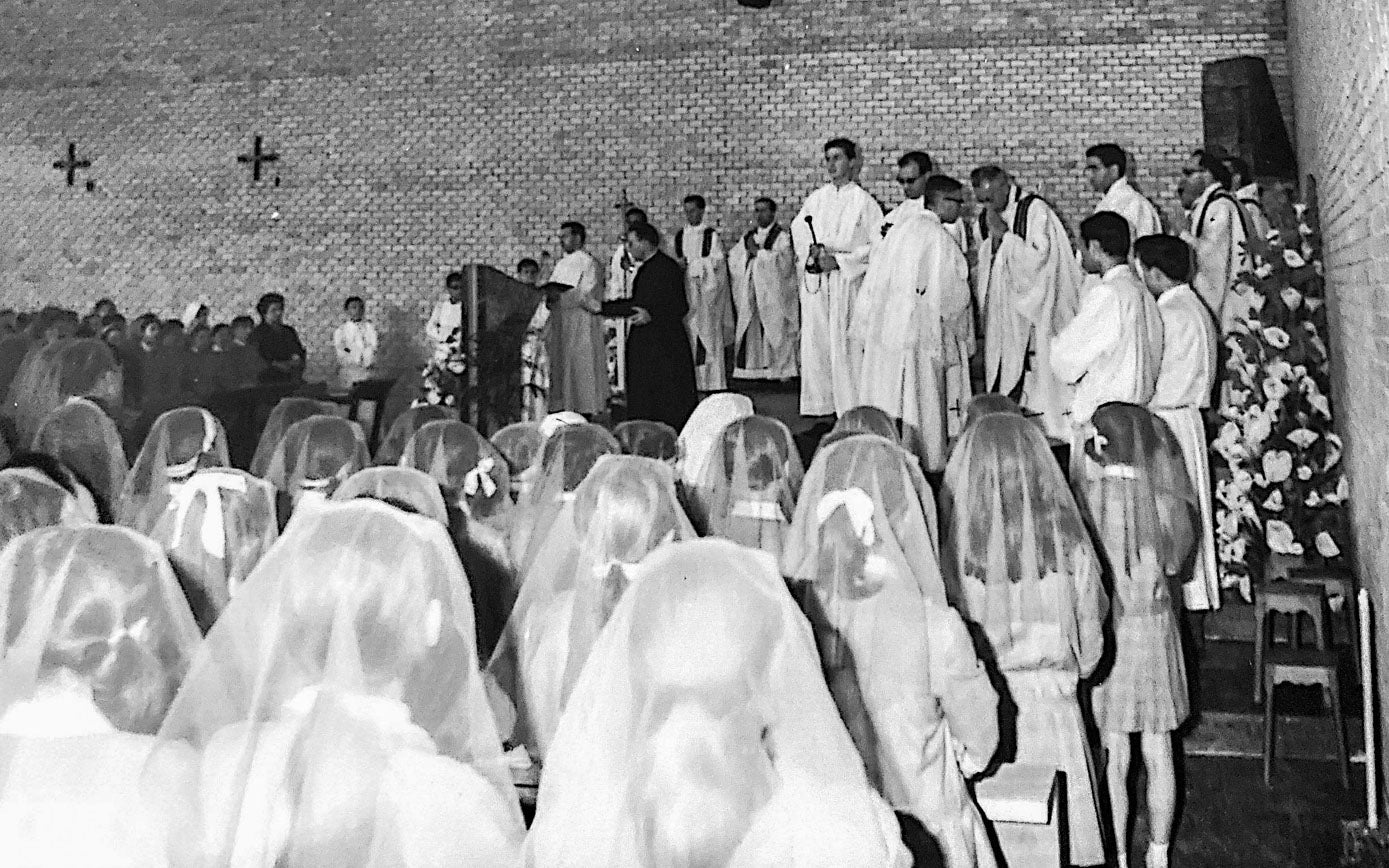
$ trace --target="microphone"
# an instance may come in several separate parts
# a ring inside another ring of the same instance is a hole
[[[820,247],[813,225],[813,219],[810,215],[806,215],[804,219],[806,224],[810,231],[812,243],[805,265],[805,271],[810,274],[821,274],[822,270],[818,263],[816,256],[816,248]]]

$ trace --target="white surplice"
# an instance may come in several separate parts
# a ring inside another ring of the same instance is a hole
[[[1162,233],[1162,224],[1159,211],[1153,203],[1131,185],[1126,177],[1120,177],[1109,188],[1094,209],[1093,213],[1112,212],[1124,217],[1130,228],[1131,241],[1143,237]]]
[[[822,274],[806,274],[801,261],[799,268],[801,317],[800,350],[801,385],[800,406],[801,415],[842,414],[857,404],[856,386],[848,355],[848,336],[858,282],[839,271]],[[860,185],[851,181],[839,188],[830,182],[810,194],[791,226],[794,249],[805,254],[816,241],[836,255],[854,251],[871,242],[883,215],[881,207]]]
[[[868,246],[866,267],[851,329],[850,352],[862,348],[857,401],[877,407],[913,427],[924,450],[925,470],[938,470],[944,468],[947,436],[947,372],[968,364],[959,354],[959,336],[969,315],[968,266],[957,242],[934,213],[924,208],[921,198],[904,202],[883,219],[880,240]],[[856,257],[845,257],[841,266],[852,273]]]
[[[1230,333],[1235,323],[1248,316],[1251,306],[1248,296],[1234,292],[1234,285],[1239,274],[1250,269],[1246,232],[1240,206],[1217,184],[1211,184],[1196,201],[1191,209],[1189,230],[1180,236],[1195,250],[1196,271],[1193,286],[1219,323],[1219,332],[1222,336]]]
[[[339,386],[349,388],[358,381],[369,379],[373,372],[378,344],[378,337],[373,324],[367,321],[357,322],[350,320],[341,324],[334,332],[333,341],[337,363]]]
[[[1053,372],[1049,337],[1065,328],[1076,311],[1083,277],[1063,221],[1043,199],[1035,199],[1028,210],[1024,239],[1012,232],[1012,224],[1024,192],[1013,186],[1008,206],[1000,215],[1008,228],[996,251],[991,238],[980,241],[976,290],[985,325],[985,390],[1009,393],[1022,381],[1021,405],[1040,414],[1047,434],[1058,437],[1069,437],[1069,424],[1065,418],[1070,402],[1071,389]]]
[[[727,388],[727,375],[724,362],[724,348],[731,342],[733,335],[733,318],[727,257],[719,234],[711,228],[701,224],[684,226],[677,234],[677,254],[684,263],[687,294],[690,312],[687,321],[696,364],[696,384],[699,391],[718,391]],[[708,255],[704,252],[707,243]]]
[[[426,325],[426,335],[432,345],[434,359],[439,360],[446,359],[452,348],[462,345],[464,327],[464,306],[462,302],[453,303],[446,297],[437,302]]]
[[[729,252],[729,268],[736,314],[735,342],[735,377],[785,379],[796,376],[799,333],[798,265],[788,230],[774,223],[777,231],[772,237],[772,227],[759,227],[751,231]],[[756,248],[749,254],[747,246],[749,237]]]
[[[966,301],[969,307],[967,315],[963,319],[963,330],[956,334],[956,351],[961,361],[960,366],[947,369],[946,379],[947,428],[949,436],[952,440],[960,435],[965,427],[966,409],[973,395],[970,366],[977,347],[977,337],[976,311],[973,295]],[[972,270],[978,260],[972,255],[979,242],[978,233],[974,223],[964,219],[959,219],[943,225],[944,230],[954,239],[966,260],[969,286],[975,286],[975,275]]]
[[[1220,607],[1220,585],[1216,554],[1208,446],[1201,409],[1208,406],[1215,374],[1217,341],[1214,322],[1204,303],[1189,285],[1183,284],[1164,291],[1157,304],[1163,322],[1164,346],[1160,371],[1149,409],[1167,423],[1181,446],[1188,474],[1197,496],[1201,517],[1201,533],[1198,543],[1193,573],[1183,585],[1184,606],[1189,610],[1204,611]]]

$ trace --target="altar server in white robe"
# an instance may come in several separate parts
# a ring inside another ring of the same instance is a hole
[[[675,255],[684,268],[690,313],[688,323],[695,361],[697,388],[701,391],[719,391],[728,388],[724,352],[733,339],[734,323],[727,256],[716,228],[704,223],[706,201],[701,195],[689,195],[682,201],[687,224],[675,233]]]
[[[333,333],[333,343],[337,362],[339,387],[349,389],[357,382],[371,378],[374,374],[378,344],[378,336],[374,325],[365,319],[365,302],[361,297],[351,296],[343,304],[348,318]]]
[[[823,151],[830,182],[810,194],[791,226],[794,250],[808,252],[800,287],[801,322],[800,343],[801,375],[800,414],[810,416],[842,414],[857,404],[856,386],[848,355],[848,334],[858,282],[842,273],[822,273],[817,261],[822,248],[831,255],[853,251],[869,243],[883,216],[881,206],[854,180],[860,165],[858,146],[850,140],[838,137],[827,142]]]
[[[1229,192],[1230,172],[1223,162],[1212,154],[1206,153],[1184,169],[1184,182],[1189,190],[1203,189],[1191,208],[1188,228],[1180,237],[1194,248],[1197,268],[1192,284],[1216,319],[1222,336],[1231,333],[1235,324],[1250,315],[1251,299],[1235,290],[1239,273],[1252,268],[1247,248],[1248,240],[1242,208]]]
[[[798,267],[789,232],[776,219],[777,202],[767,197],[759,197],[754,204],[755,225],[729,253],[729,265],[736,319],[734,347],[735,377],[784,380],[796,376],[800,313]]]
[[[1025,193],[1001,167],[982,165],[970,174],[975,196],[982,208],[976,289],[985,325],[985,390],[1015,396],[1025,408],[1040,414],[1048,435],[1067,438],[1071,427],[1065,418],[1072,390],[1055,375],[1048,337],[1066,327],[1076,312],[1083,275],[1074,255],[1064,223],[1051,206],[1037,194]]]
[[[1103,404],[1116,401],[1146,406],[1153,396],[1163,352],[1162,320],[1155,301],[1128,263],[1130,244],[1128,224],[1119,214],[1104,212],[1083,220],[1080,229],[1086,271],[1102,276],[1099,283],[1088,290],[1072,322],[1051,339],[1051,360],[1058,377],[1075,388],[1070,414],[1071,484],[1079,485],[1082,478],[1099,467],[1085,456],[1083,445],[1093,412]]]
[[[1161,217],[1156,205],[1131,185],[1128,178],[1129,162],[1128,154],[1117,144],[1105,143],[1092,146],[1086,151],[1084,173],[1091,188],[1102,195],[1092,214],[1107,211],[1119,214],[1129,223],[1131,237],[1135,239],[1163,232]]]
[[[1208,449],[1201,410],[1209,406],[1215,372],[1217,341],[1213,318],[1189,284],[1191,248],[1178,238],[1158,235],[1139,239],[1134,245],[1135,267],[1154,296],[1163,322],[1163,354],[1155,390],[1149,409],[1166,423],[1180,444],[1200,511],[1201,528],[1192,575],[1184,586],[1184,603],[1188,610],[1204,611],[1220,607]]]
[[[850,332],[850,352],[862,351],[859,385],[859,403],[875,406],[916,429],[925,451],[925,470],[943,469],[946,455],[946,367],[959,365],[957,339],[969,310],[968,267],[954,238],[944,228],[938,214],[925,208],[925,190],[931,167],[930,157],[921,152],[909,152],[898,160],[898,181],[903,187],[906,199],[883,219],[877,241],[842,259],[845,273],[867,266]],[[842,267],[833,256],[823,258],[827,271]]]
[[[447,296],[437,302],[426,325],[426,335],[430,343],[436,360],[446,359],[452,350],[460,346],[466,326],[464,304],[466,289],[463,273],[455,271],[448,274],[445,280],[445,284]]]

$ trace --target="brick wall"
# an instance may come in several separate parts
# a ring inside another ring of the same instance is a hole
[[[1389,412],[1389,7],[1380,0],[1301,0],[1289,6],[1290,63],[1294,71],[1302,169],[1315,178],[1325,246],[1337,413],[1345,441],[1359,574],[1372,593],[1377,625],[1378,682],[1382,710],[1389,686],[1389,588],[1383,578],[1389,568]],[[1382,729],[1381,752],[1389,740],[1389,729]]]
[[[577,218],[589,223],[594,251],[605,257],[616,234],[612,205],[624,188],[661,226],[674,228],[682,195],[702,191],[728,237],[744,227],[751,197],[772,194],[790,214],[821,179],[819,144],[832,134],[856,137],[866,148],[865,183],[885,203],[898,196],[889,163],[901,150],[924,147],[956,176],[982,161],[1000,161],[1078,216],[1094,201],[1078,175],[1085,145],[1112,138],[1135,150],[1140,185],[1168,196],[1179,157],[1199,140],[1201,64],[1247,53],[1265,57],[1287,103],[1282,0],[951,0],[947,3],[869,0],[780,0],[768,11],[745,10],[729,0],[599,0],[309,0],[269,5],[251,0],[59,0],[0,3],[0,293],[0,304],[30,306],[51,299],[78,306],[110,294],[132,315],[148,307],[173,315],[196,296],[208,297],[219,320],[243,311],[267,288],[287,291],[291,313],[318,361],[346,294],[367,295],[396,362],[404,359],[447,269],[472,260],[503,266],[548,246],[559,220]],[[281,158],[258,189],[236,159],[257,132]],[[94,164],[71,189],[50,166],[71,139]]]

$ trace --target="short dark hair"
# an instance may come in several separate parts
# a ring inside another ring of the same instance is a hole
[[[693,204],[703,211],[707,206],[705,198],[701,195],[697,194],[691,194],[684,197],[681,204]]]
[[[654,245],[659,245],[660,241],[660,233],[654,226],[649,223],[640,223],[626,229],[628,234],[635,235],[638,239]]]
[[[962,192],[964,185],[958,180],[946,175],[934,175],[927,179],[924,192],[925,200],[929,203],[941,197]]]
[[[285,302],[284,296],[280,293],[270,292],[262,295],[256,305],[256,311],[258,315],[264,317],[269,308],[276,304],[284,306]]]
[[[519,260],[516,265],[516,271],[518,272],[529,269],[539,270],[539,263],[533,258],[526,257]]]
[[[212,327],[212,331],[214,338],[221,333],[227,332],[232,330],[232,325],[224,322],[223,323],[219,323]]]
[[[1241,157],[1237,156],[1233,156],[1228,158],[1225,162],[1232,175],[1238,174],[1242,181],[1247,184],[1254,180],[1251,176],[1251,169],[1249,163]]]
[[[648,216],[644,209],[634,206],[625,209],[623,216],[625,221],[635,216],[639,216],[642,222],[649,222]]]
[[[344,310],[348,309],[355,302],[361,304],[365,307],[365,303],[362,297],[353,295],[347,298],[345,301],[343,306]]]
[[[1117,167],[1120,176],[1126,176],[1128,169],[1128,155],[1119,145],[1112,143],[1103,143],[1092,146],[1085,151],[1085,158],[1096,158],[1105,167]]]
[[[1119,214],[1109,211],[1101,211],[1083,221],[1080,225],[1081,240],[1087,245],[1091,242],[1097,242],[1106,254],[1117,259],[1126,259],[1129,253],[1131,240],[1128,222]]]
[[[254,327],[255,324],[253,319],[250,316],[242,314],[235,317],[231,320],[230,327],[235,328],[241,326],[249,326]]]
[[[581,243],[585,243],[587,235],[586,227],[581,222],[575,221],[566,221],[561,224],[560,231],[568,231],[574,233],[578,238]]]
[[[1232,181],[1232,176],[1229,168],[1221,158],[1210,152],[1205,152],[1198,161],[1201,168],[1210,173],[1213,179],[1223,188],[1229,188]]]
[[[1133,247],[1134,256],[1145,267],[1154,268],[1176,283],[1188,283],[1191,277],[1193,253],[1191,247],[1183,240],[1175,236],[1158,234],[1143,237],[1134,242]]]
[[[464,282],[464,273],[461,271],[450,271],[445,278],[445,287],[451,285]]]
[[[776,214],[777,208],[777,203],[771,197],[762,196],[754,200],[754,207],[758,204],[766,203],[772,212]]]
[[[828,140],[822,148],[826,152],[832,149],[839,149],[850,159],[856,159],[859,153],[857,144],[853,141],[847,138],[837,137]]]
[[[930,157],[927,153],[920,151],[911,151],[902,155],[897,162],[898,167],[902,167],[910,164],[915,165],[921,176],[929,176],[933,170],[934,166]]]
[[[970,174],[970,184],[974,187],[978,187],[984,183],[993,181],[1007,176],[1007,172],[1002,168],[993,164],[977,166]]]

